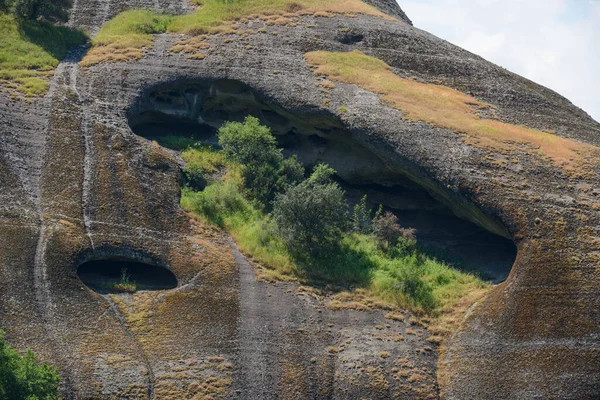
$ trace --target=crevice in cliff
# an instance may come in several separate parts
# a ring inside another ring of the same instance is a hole
[[[397,215],[402,226],[415,228],[420,242],[431,247],[438,257],[480,272],[483,277],[498,283],[506,279],[516,257],[516,248],[504,226],[468,202],[447,191],[409,163],[390,159],[365,133],[352,131],[345,126],[338,116],[314,110],[310,112],[286,110],[271,102],[243,83],[235,80],[220,80],[212,82],[191,82],[174,84],[152,89],[141,97],[135,110],[130,110],[129,121],[132,131],[138,135],[165,145],[174,137],[184,137],[207,143],[216,144],[216,131],[225,121],[241,121],[249,114],[260,119],[262,124],[269,126],[287,155],[296,154],[301,162],[309,168],[321,162],[329,163],[337,172],[337,178],[346,191],[349,202],[354,205],[366,193],[372,207],[380,204]]]

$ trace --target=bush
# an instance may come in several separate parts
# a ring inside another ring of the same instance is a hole
[[[390,249],[395,247],[401,237],[410,242],[414,242],[416,239],[415,235],[416,231],[411,228],[403,228],[399,225],[397,216],[388,211],[376,218],[373,223],[375,235],[378,239],[382,249]]]
[[[3,332],[0,330],[0,398],[7,400],[53,400],[58,398],[58,388],[60,379],[57,369],[45,364],[38,363],[33,352],[28,350],[24,356],[20,356],[16,351],[5,343]]]
[[[292,252],[298,255],[313,257],[322,255],[325,251],[330,250],[339,243],[347,224],[347,205],[344,199],[344,193],[337,183],[331,182],[331,177],[335,171],[326,165],[318,165],[308,179],[296,186],[290,188],[284,193],[277,196],[274,203],[273,216],[275,223],[283,241]]]
[[[243,123],[235,122],[227,122],[219,129],[218,138],[226,160],[242,165],[242,175],[245,187],[249,190],[254,198],[262,205],[269,207],[274,198],[276,193],[283,191],[288,185],[297,183],[304,176],[304,170],[295,157],[284,161],[281,149],[277,149],[277,143],[269,128],[261,125],[257,118],[248,115]]]
[[[372,211],[367,208],[367,197],[365,194],[361,199],[359,203],[355,205],[352,216],[351,220],[352,224],[352,229],[355,233],[366,234],[370,234],[373,230],[373,220]]]
[[[286,190],[288,186],[292,186],[296,185],[301,182],[304,178],[305,170],[298,160],[295,154],[290,158],[284,159],[278,172],[279,178],[277,185],[278,192],[282,192]]]
[[[33,20],[41,18],[51,22],[66,22],[68,19],[68,10],[71,8],[72,4],[71,0],[0,0],[0,10],[11,11],[17,17],[29,20]]]

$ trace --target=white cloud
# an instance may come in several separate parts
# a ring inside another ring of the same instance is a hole
[[[600,122],[600,0],[471,0],[467,2],[462,0],[397,0],[416,26],[462,47],[512,71],[557,91]]]

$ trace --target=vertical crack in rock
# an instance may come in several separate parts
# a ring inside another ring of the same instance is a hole
[[[85,147],[84,162],[82,193],[82,208],[83,220],[86,234],[90,241],[91,248],[95,249],[93,234],[91,231],[91,221],[90,212],[91,214],[90,196],[92,177],[92,165],[93,143],[89,127],[89,120],[86,113],[83,114],[82,129]]]
[[[51,350],[57,359],[62,359],[62,355],[57,350],[58,346],[52,331],[52,323],[53,319],[52,312],[55,306],[53,305],[50,293],[50,286],[48,278],[45,259],[48,237],[48,228],[42,204],[42,193],[41,182],[39,179],[35,188],[36,194],[35,198],[37,211],[39,216],[39,233],[35,251],[34,262],[34,280],[35,296],[37,307],[44,325],[43,328],[51,346]],[[77,64],[84,54],[84,47],[78,47],[68,53],[64,60],[59,64],[51,81],[48,95],[49,103],[53,102],[58,88],[60,84],[59,80],[67,75],[71,78],[73,65]],[[50,118],[45,126],[43,136],[45,142],[51,127]],[[70,380],[70,374],[66,373],[63,377],[66,387],[71,387]],[[46,143],[44,143],[42,154],[46,153]],[[60,362],[62,366],[69,365],[64,362]]]
[[[150,362],[142,345],[131,330],[126,321],[125,318],[114,301],[109,295],[103,294],[102,297],[107,301],[114,313],[123,329],[126,333],[129,338],[135,343],[138,351],[147,369],[148,373],[148,398],[151,400],[154,398],[154,392],[155,376]]]

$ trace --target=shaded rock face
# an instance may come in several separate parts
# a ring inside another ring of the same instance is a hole
[[[403,164],[390,162],[373,147],[365,144],[361,135],[348,129],[338,115],[332,113],[314,114],[294,114],[276,104],[271,104],[252,88],[238,80],[223,79],[215,81],[175,83],[155,88],[142,96],[129,114],[129,123],[134,133],[150,140],[160,141],[162,137],[172,135],[190,136],[209,143],[217,144],[216,131],[225,121],[243,121],[247,115],[253,115],[270,128],[288,154],[295,154],[306,167],[311,168],[319,163],[327,163],[337,171],[337,177],[344,188],[351,205],[356,204],[364,194],[368,194],[371,208],[377,208],[381,204],[399,216],[401,225],[416,229],[418,241],[443,249],[496,282],[505,280],[514,262],[516,251],[504,227],[472,207],[466,207],[443,190],[419,175],[412,174]],[[421,180],[426,188],[429,184],[430,193],[420,185]],[[470,221],[458,218],[455,214],[460,215]]]
[[[12,101],[0,92],[0,222],[0,324],[10,342],[21,349],[29,347],[63,370],[63,398],[181,398],[210,396],[228,398],[425,398],[438,396],[436,375],[445,398],[596,398],[600,393],[600,313],[598,172],[576,177],[550,163],[531,156],[527,149],[506,154],[467,145],[457,133],[404,119],[402,113],[382,103],[377,95],[343,83],[324,94],[303,58],[306,51],[359,49],[388,63],[398,75],[449,85],[495,106],[501,119],[600,146],[600,126],[558,94],[510,73],[402,21],[388,21],[366,16],[323,18],[306,16],[297,27],[276,27],[277,35],[252,35],[247,43],[227,42],[221,35],[210,38],[212,51],[202,62],[167,52],[178,37],[157,35],[154,49],[138,62],[99,65],[82,71],[76,64],[83,50],[74,50],[56,71],[49,95],[29,105]],[[433,207],[442,207],[471,224],[514,241],[519,251],[509,277],[466,316],[460,329],[451,340],[437,372],[435,352],[425,350],[427,333],[419,327],[410,335],[405,322],[386,320],[383,312],[328,311],[320,300],[296,285],[257,283],[249,264],[224,235],[190,219],[179,207],[179,163],[173,154],[131,131],[166,120],[205,125],[207,138],[223,119],[251,109],[271,125],[289,150],[301,154],[308,165],[323,159],[335,164],[347,185],[386,187],[416,183]],[[176,289],[123,294],[102,293],[85,287],[76,272],[86,262],[115,259],[161,266],[171,271],[179,283]],[[77,0],[71,23],[94,31],[122,7],[144,5],[161,9],[188,10],[186,2],[101,2]],[[382,9],[393,2],[376,2]],[[251,20],[251,29],[262,26]]]

